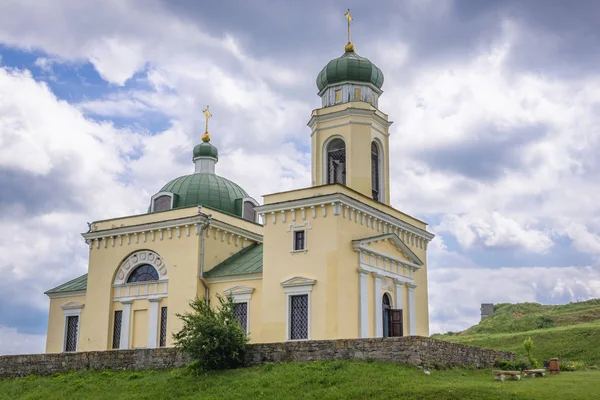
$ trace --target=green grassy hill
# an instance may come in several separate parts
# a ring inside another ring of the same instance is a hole
[[[454,342],[511,351],[524,354],[522,346],[524,340],[531,336],[534,343],[534,356],[539,360],[545,360],[554,357],[570,361],[583,361],[589,364],[600,364],[600,298],[583,302],[573,303],[565,305],[543,305],[536,303],[508,304],[497,304],[493,314],[479,323],[462,332],[437,335],[433,337]]]

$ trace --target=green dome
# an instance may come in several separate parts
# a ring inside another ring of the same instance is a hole
[[[246,191],[233,182],[225,178],[209,173],[196,173],[189,175],[181,176],[167,183],[160,191],[174,193],[175,197],[173,208],[178,208],[196,205],[200,204],[217,210],[236,215],[242,217],[242,212],[241,201],[236,202],[236,199],[240,199],[249,197]]]
[[[208,142],[203,142],[195,146],[193,150],[193,157],[194,159],[198,157],[211,157],[217,159],[218,159],[218,151],[216,147],[211,144],[207,141]]]
[[[326,86],[346,81],[353,81],[371,83],[380,90],[384,81],[384,77],[382,71],[369,60],[360,56],[353,51],[347,51],[341,57],[331,60],[321,71],[318,76],[316,81],[319,91],[323,90]]]

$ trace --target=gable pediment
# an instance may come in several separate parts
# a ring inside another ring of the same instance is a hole
[[[316,280],[299,276],[288,279],[288,280],[281,282],[281,286],[286,287],[305,286],[309,285],[310,286],[314,285],[316,282]]]
[[[353,246],[355,250],[360,251],[360,250],[368,252],[387,258],[414,265],[415,267],[419,267],[425,265],[412,250],[394,233],[390,233],[382,235],[361,239],[353,241]]]
[[[223,291],[223,293],[227,295],[232,294],[230,295],[247,294],[252,294],[255,289],[254,288],[243,285],[239,285],[232,287]]]
[[[84,304],[76,301],[72,301],[62,304],[61,308],[64,310],[80,309],[83,308]]]

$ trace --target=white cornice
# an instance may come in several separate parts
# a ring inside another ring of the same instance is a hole
[[[337,203],[342,206],[347,206],[355,209],[367,215],[387,223],[393,226],[411,233],[427,241],[432,240],[435,235],[420,228],[414,226],[393,216],[368,205],[352,198],[342,193],[335,193],[316,197],[311,197],[271,204],[264,205],[256,208],[257,212],[264,214],[283,211],[305,207],[317,206],[325,204],[333,204]]]
[[[193,226],[207,223],[207,217],[203,215],[194,216],[176,219],[122,227],[84,233],[81,235],[87,240],[92,240],[129,235],[133,234],[165,229],[169,229],[178,227]],[[212,218],[210,227],[224,231],[261,243],[264,236]]]
[[[225,276],[211,277],[207,277],[206,280],[209,284],[219,283],[232,282],[244,281],[249,280],[257,280],[262,279],[262,273],[258,273],[244,274]]]
[[[360,263],[359,266],[358,271],[362,273],[369,273],[393,279],[398,282],[406,284],[412,284],[413,280],[412,278],[408,277],[386,270],[376,267],[364,263]],[[413,286],[416,287],[416,285]]]
[[[81,310],[84,306],[84,304],[79,302],[73,301],[61,305],[63,306],[60,307],[64,310]]]
[[[79,296],[83,296],[87,295],[85,290],[81,290],[79,291],[66,292],[52,293],[46,293],[46,294],[50,299],[65,298]]]
[[[319,115],[312,115],[307,125],[313,130],[317,122],[325,122],[347,117],[355,116],[362,117],[369,117],[373,119],[375,123],[377,123],[385,128],[389,128],[393,122],[388,120],[377,113],[377,111],[372,109],[364,109],[353,107],[348,107],[341,110]]]
[[[353,248],[355,251],[362,252],[380,257],[385,260],[390,260],[397,264],[403,265],[416,270],[421,268],[421,266],[407,260],[402,259],[383,252],[377,250],[373,248],[363,245],[359,243],[354,243]]]
[[[347,85],[348,84],[353,85],[366,86],[370,88],[374,91],[380,96],[383,92],[381,89],[376,87],[376,86],[369,82],[356,81],[352,80],[345,80],[345,81],[329,84],[324,87],[321,91],[319,91],[318,95],[321,96],[331,87]]]
[[[369,246],[370,243],[384,241],[390,241],[405,257],[410,259],[417,267],[421,266],[424,264],[412,250],[394,233],[390,233],[386,234],[352,241],[355,250],[363,249],[365,251],[380,255],[387,258],[392,258],[393,256],[387,254],[379,251]]]
[[[345,126],[350,125],[363,125],[370,126],[376,131],[380,133],[385,136],[389,136],[389,133],[381,129],[375,124],[371,122],[357,121],[346,121],[341,123],[330,125],[325,126],[320,128],[313,127],[311,131],[311,137],[318,131],[327,130]]]

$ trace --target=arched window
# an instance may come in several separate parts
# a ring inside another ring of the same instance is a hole
[[[382,301],[383,319],[383,336],[386,337],[392,336],[391,334],[390,319],[391,301],[389,295],[386,293],[384,293]]]
[[[379,149],[376,143],[372,141],[371,148],[371,164],[372,172],[371,170],[372,186],[372,199],[379,201],[380,199],[380,168],[379,153]]]
[[[155,281],[159,279],[158,271],[152,266],[148,264],[145,264],[138,267],[132,271],[127,280],[128,283],[150,281]]]
[[[327,183],[332,184],[336,183],[344,185],[346,184],[346,153],[345,142],[341,139],[337,138],[330,141],[326,148],[327,158]]]

